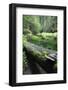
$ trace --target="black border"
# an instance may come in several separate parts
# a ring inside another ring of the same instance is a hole
[[[34,85],[38,85],[49,84],[53,84],[66,83],[66,7],[64,6],[57,6],[43,5],[39,5],[25,4],[19,4],[13,3],[9,5],[9,85],[12,86],[21,86]],[[63,22],[64,28],[64,32],[63,30],[64,38],[64,56],[63,54],[64,58],[64,68],[63,66],[64,70],[64,78],[63,76],[64,80],[50,81],[35,82],[30,82],[22,83],[24,82],[20,83],[16,83],[16,8],[18,7],[21,8],[19,7],[26,8],[31,8],[46,9],[50,9],[59,10],[63,10],[64,14],[63,12],[64,16],[63,19],[64,17],[64,24]]]

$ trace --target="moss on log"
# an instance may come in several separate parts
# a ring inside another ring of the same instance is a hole
[[[49,50],[44,48],[28,42],[24,42],[24,50],[25,50],[27,57],[27,59],[28,59],[29,63],[33,63],[31,66],[32,69],[34,73],[36,71],[38,72],[39,70],[35,70],[34,68],[35,68],[35,66],[32,66],[32,65],[34,65],[34,63],[38,63],[47,73],[56,73],[57,72],[57,61],[56,60],[57,60],[57,57],[56,56],[58,55],[56,53],[55,51],[52,50]],[[56,55],[56,56],[55,55]],[[55,67],[55,68],[54,67]],[[35,71],[34,71],[35,70]]]

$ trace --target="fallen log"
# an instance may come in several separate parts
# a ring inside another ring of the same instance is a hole
[[[38,63],[40,66],[41,67],[48,73],[56,73],[57,71],[57,65],[55,69],[54,70],[54,65],[57,64],[57,60],[56,62],[57,58],[57,53],[55,51],[46,49],[42,47],[36,45],[28,42],[25,42],[24,45],[24,49],[26,53],[28,61],[29,61],[29,65],[32,71],[33,70],[32,74],[33,73],[40,73],[38,69],[34,68],[37,66],[33,63]],[[31,63],[31,64],[30,65],[30,63]]]

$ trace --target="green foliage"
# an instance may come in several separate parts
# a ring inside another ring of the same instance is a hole
[[[32,34],[32,32],[28,29],[24,29],[23,33],[24,35],[28,34]]]
[[[33,20],[33,17],[28,15],[24,15],[23,17],[23,21],[24,25],[23,23],[24,29],[29,29],[30,25]]]
[[[24,46],[29,48],[27,48],[30,52],[28,53],[32,53],[35,57],[40,58],[43,60],[45,60],[45,56],[46,58],[49,54],[49,53],[43,50],[41,50],[42,48],[46,49],[53,50],[57,51],[57,17],[55,16],[37,16],[27,15],[23,15],[23,40],[22,38],[23,44],[23,48]],[[25,52],[24,50],[23,57],[23,70],[25,71],[28,67],[28,62],[27,57]],[[54,69],[57,69],[57,62],[54,66]],[[38,47],[36,47],[37,44]]]
[[[33,34],[36,34],[40,32],[41,30],[41,28],[40,23],[36,22],[33,23],[33,27],[34,27],[32,31],[33,31]]]
[[[36,34],[40,32],[41,28],[41,24],[39,22],[39,16],[31,16],[27,15],[29,16],[25,15],[23,17],[24,29],[24,33],[26,29],[30,30],[33,34]],[[28,31],[27,30],[27,32],[28,32]]]
[[[36,34],[42,32],[57,32],[57,17],[55,16],[35,16],[29,15],[25,15],[23,16],[23,20],[24,26],[23,24],[24,31],[24,33],[26,29],[29,30],[34,34]],[[27,30],[27,32],[28,32],[28,31]],[[27,33],[26,32],[26,34],[27,34]]]
[[[54,50],[57,50],[57,33],[41,33],[37,35],[28,35],[26,36],[27,40],[28,41],[32,43],[36,44],[40,46],[44,46],[42,47]]]

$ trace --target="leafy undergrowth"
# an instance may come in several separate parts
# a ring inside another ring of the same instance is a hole
[[[24,36],[24,40],[32,43],[43,47],[46,48],[53,50],[56,50],[57,52],[57,33],[40,33],[36,35],[30,34]]]

